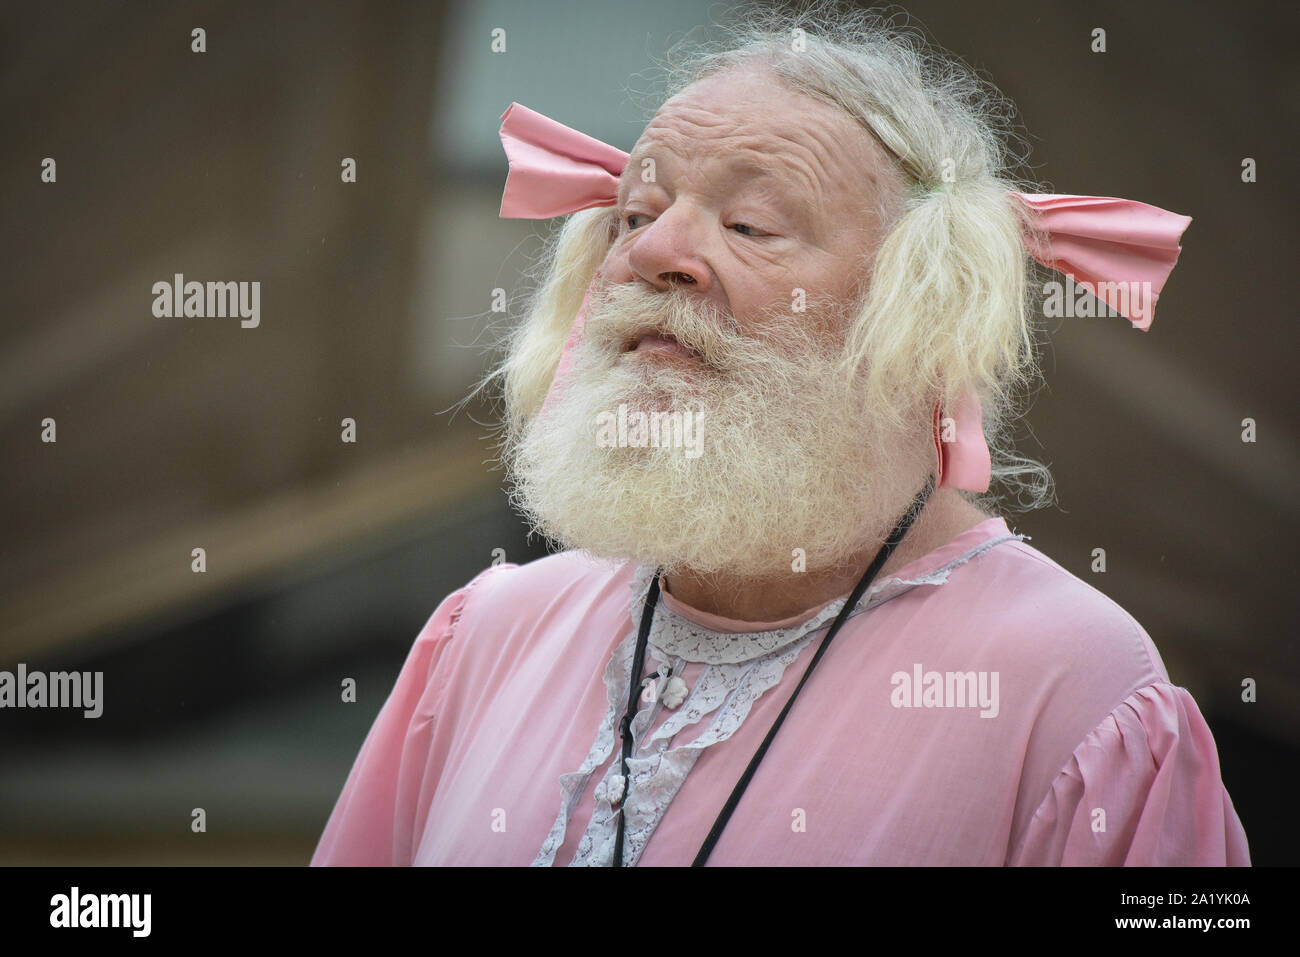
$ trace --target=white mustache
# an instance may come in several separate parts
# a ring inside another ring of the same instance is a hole
[[[678,289],[665,293],[648,292],[631,282],[605,287],[589,304],[583,334],[604,353],[612,357],[627,351],[644,335],[654,335],[673,340],[697,354],[705,364],[719,370],[725,369],[754,347],[754,337],[739,332],[739,325],[730,314],[692,297]]]
[[[706,365],[719,372],[757,371],[780,359],[800,355],[831,357],[843,348],[845,305],[828,298],[812,299],[804,313],[796,314],[783,302],[759,311],[742,325],[731,313],[677,288],[665,293],[651,292],[634,283],[618,283],[600,288],[589,301],[583,334],[610,361],[630,349],[644,334],[670,338],[696,353]]]

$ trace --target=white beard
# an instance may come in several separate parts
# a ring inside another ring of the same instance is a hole
[[[808,570],[845,566],[866,550],[878,547],[916,492],[933,455],[923,403],[906,397],[905,421],[925,424],[924,428],[886,429],[887,417],[862,406],[839,368],[846,310],[821,301],[799,314],[774,309],[737,331],[734,319],[698,308],[683,292],[651,293],[630,282],[593,292],[581,345],[557,399],[506,441],[513,499],[538,531],[560,544],[611,559],[636,561],[665,570],[763,580],[789,576],[802,549]],[[599,426],[625,403],[632,418],[639,412],[693,413],[703,450],[678,447],[611,447],[598,441]],[[625,344],[649,329],[670,334],[703,358],[690,363],[643,352],[624,353]]]

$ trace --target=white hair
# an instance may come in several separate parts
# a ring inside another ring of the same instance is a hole
[[[968,389],[979,394],[996,487],[1015,494],[1019,508],[1039,507],[1052,501],[1052,479],[1045,466],[1015,454],[1008,445],[1015,412],[1038,382],[1035,317],[1029,296],[1036,268],[1025,247],[1043,239],[1009,191],[1036,192],[1035,184],[1014,178],[1012,106],[999,92],[956,59],[930,45],[916,29],[889,17],[820,0],[799,10],[747,10],[743,22],[723,26],[720,40],[674,47],[665,64],[669,97],[699,80],[728,70],[767,68],[793,90],[841,108],[873,134],[894,160],[903,195],[886,196],[865,184],[864,211],[884,215],[885,239],[862,264],[865,302],[847,335],[843,360],[849,370],[862,369],[862,386],[870,406],[889,418],[910,405],[897,397],[924,395],[951,408]],[[611,245],[617,225],[612,207],[572,213],[546,247],[524,322],[510,334],[507,357],[488,378],[503,380],[507,431],[516,433],[540,410],[584,292]]]

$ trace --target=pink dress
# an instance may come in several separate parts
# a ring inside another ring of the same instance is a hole
[[[1249,865],[1247,838],[1221,779],[1215,742],[1191,695],[1171,682],[1151,639],[1126,611],[1028,545],[999,518],[984,521],[872,586],[810,677],[712,852],[708,865]],[[423,628],[343,787],[311,863],[315,865],[609,865],[613,854],[617,798],[625,796],[625,865],[689,865],[744,769],[796,685],[843,599],[778,622],[739,622],[695,611],[664,592],[656,613],[643,676],[672,665],[681,686],[654,679],[639,700],[627,789],[617,777],[632,655],[650,570],[567,551],[526,565],[490,567],[443,601]]]

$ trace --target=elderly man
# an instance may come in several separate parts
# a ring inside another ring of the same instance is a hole
[[[421,633],[353,768],[320,842],[313,864],[756,865],[1249,864],[1246,837],[1220,778],[1215,743],[1191,696],[1171,682],[1151,639],[1125,611],[1027,544],[974,496],[990,479],[984,436],[997,440],[1009,398],[1030,379],[1033,334],[1026,294],[1031,257],[1057,263],[1044,217],[1058,198],[1013,193],[988,91],[914,40],[861,15],[844,18],[831,37],[806,34],[779,19],[695,59],[627,156],[530,113],[507,114],[514,200],[538,202],[531,216],[573,211],[551,252],[550,269],[501,366],[512,489],[534,527],[568,549],[527,565],[490,567],[440,605]],[[996,449],[997,478],[1013,481],[1044,473]]]

